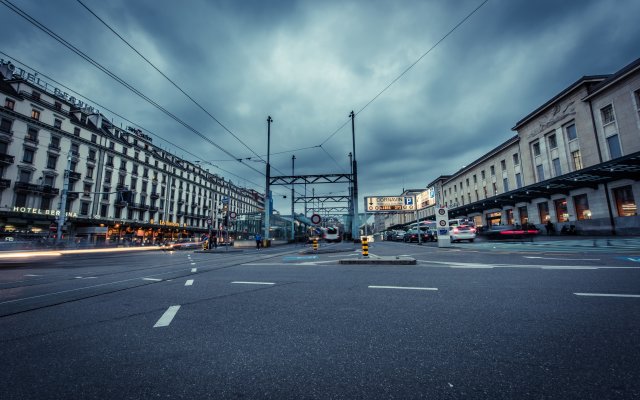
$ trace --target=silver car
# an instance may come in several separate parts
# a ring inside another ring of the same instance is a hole
[[[463,240],[467,240],[472,243],[476,237],[476,229],[473,227],[465,225],[456,226],[450,227],[450,236],[451,242],[458,242]]]

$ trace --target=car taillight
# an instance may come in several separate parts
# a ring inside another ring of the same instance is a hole
[[[474,228],[472,228],[470,229],[471,233],[475,233],[476,231],[476,229]]]
[[[453,233],[458,233],[458,228],[454,228],[453,231]]]

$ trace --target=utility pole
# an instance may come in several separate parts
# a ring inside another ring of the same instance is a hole
[[[268,127],[267,155],[266,174],[266,179],[265,202],[265,214],[264,239],[269,241],[270,219],[271,206],[270,185],[270,126],[273,121],[269,115],[267,119]]]
[[[61,214],[58,217],[57,226],[57,230],[56,243],[60,242],[62,238],[62,232],[65,221],[66,206],[69,183],[71,163],[72,159],[71,154],[68,154],[67,159],[67,165],[64,174],[63,188],[62,190],[59,209]]]
[[[295,241],[295,226],[294,205],[294,185],[292,182],[291,191],[291,219],[292,217],[291,224],[291,235],[292,241],[296,242]],[[295,176],[295,159],[296,159],[295,155],[292,155],[292,176]]]
[[[350,114],[352,126],[352,135],[353,157],[352,168],[353,192],[352,194],[353,214],[352,237],[354,241],[358,238],[359,229],[358,220],[358,195],[357,172],[357,161],[356,157],[355,134],[355,114],[352,110]]]

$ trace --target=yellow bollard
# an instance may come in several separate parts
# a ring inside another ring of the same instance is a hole
[[[364,257],[368,257],[368,238],[365,236],[364,235],[361,239],[362,247],[362,256]]]
[[[315,239],[313,241],[313,250],[316,251],[318,250],[318,241],[319,240]]]

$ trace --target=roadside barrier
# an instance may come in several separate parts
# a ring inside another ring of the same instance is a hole
[[[313,241],[313,250],[316,251],[318,250],[318,241],[319,240],[315,239]]]
[[[364,235],[361,239],[362,247],[362,256],[364,257],[368,257],[368,238],[365,236]]]

